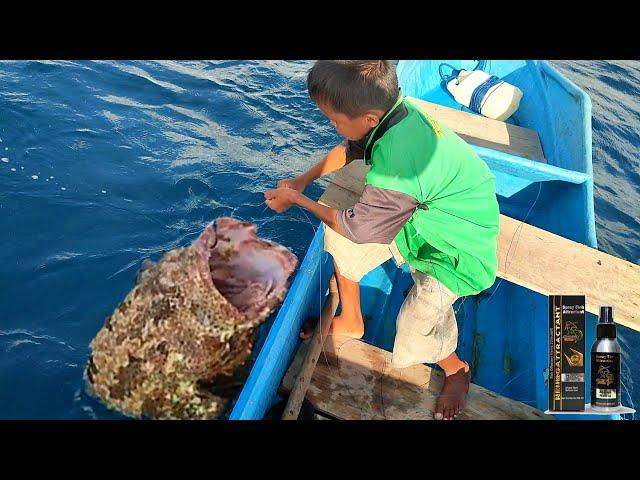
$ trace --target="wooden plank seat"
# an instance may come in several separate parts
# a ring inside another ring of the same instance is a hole
[[[550,181],[562,181],[576,184],[580,184],[591,179],[590,175],[547,164],[537,132],[531,129],[521,127],[414,98],[408,97],[419,105],[426,113],[447,126],[469,143],[475,151],[489,166],[496,177],[497,194],[504,197],[510,197],[535,182]]]

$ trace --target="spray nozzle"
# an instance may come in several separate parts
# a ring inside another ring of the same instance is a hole
[[[600,314],[599,323],[608,323],[612,324],[614,323],[613,318],[613,307],[609,305],[602,305],[600,308]]]

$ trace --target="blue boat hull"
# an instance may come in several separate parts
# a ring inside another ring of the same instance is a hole
[[[483,70],[519,87],[524,94],[520,107],[509,122],[538,131],[547,164],[475,147],[497,177],[498,199],[502,213],[570,239],[596,248],[591,155],[591,104],[587,95],[544,61],[492,61],[484,62]],[[491,288],[479,295],[459,300],[454,306],[459,326],[458,355],[470,363],[473,382],[502,395],[522,402],[544,411],[548,406],[547,368],[548,364],[547,297],[499,278]],[[296,275],[288,295],[273,323],[257,345],[258,354],[250,375],[231,413],[230,419],[261,419],[277,398],[277,388],[299,346],[298,331],[307,317],[319,314],[333,268],[332,260],[322,249],[322,226],[320,226]],[[367,320],[364,340],[391,351],[395,334],[395,319],[404,298],[402,293],[413,283],[407,269],[399,269],[390,261],[367,274],[361,282],[362,311]],[[397,68],[399,82],[404,94],[455,108],[461,108],[440,85],[439,66],[443,63],[470,70],[476,66],[476,61],[445,60],[441,61],[399,61]],[[590,346],[595,339],[596,316],[587,313],[586,345]],[[620,418],[616,416],[564,415],[558,418],[592,419]],[[556,292],[560,294],[574,294],[580,292]],[[590,401],[588,388],[586,402]]]

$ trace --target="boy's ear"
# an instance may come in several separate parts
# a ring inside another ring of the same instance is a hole
[[[376,114],[372,113],[366,113],[365,116],[366,121],[369,127],[374,127],[378,125],[380,120],[378,116]]]

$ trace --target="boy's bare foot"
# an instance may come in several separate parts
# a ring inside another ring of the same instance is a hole
[[[365,328],[362,318],[354,317],[348,317],[344,315],[341,315],[334,318],[329,331],[329,335],[341,335],[359,339],[363,337]]]
[[[470,380],[470,372],[468,363],[464,362],[465,366],[461,368],[456,372],[449,375],[445,376],[444,384],[441,392],[437,400],[434,412],[434,418],[437,420],[451,420],[461,413],[466,403],[466,396],[469,390]]]
[[[364,335],[364,324],[363,320],[356,317],[348,317],[344,315],[335,316],[330,327],[329,335],[341,335],[359,339]],[[305,322],[300,332],[300,338],[304,340],[312,337],[317,323],[317,319],[314,320],[310,319]]]

